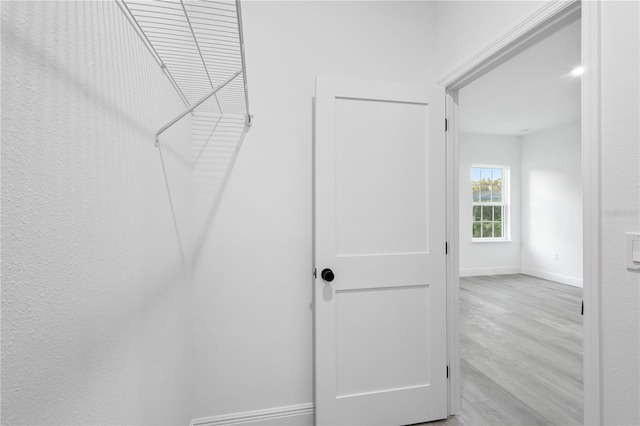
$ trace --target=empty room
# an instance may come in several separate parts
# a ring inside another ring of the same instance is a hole
[[[460,91],[459,205],[460,209],[460,319],[463,402],[459,420],[474,424],[581,424],[583,411],[582,376],[582,214],[580,100],[580,23],[578,19],[531,46],[472,83]]]
[[[640,425],[640,1],[628,1],[172,0],[23,1],[1,1],[1,183],[1,425],[289,425],[532,424]]]

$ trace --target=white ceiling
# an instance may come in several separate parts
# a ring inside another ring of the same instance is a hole
[[[468,133],[521,136],[580,119],[580,78],[570,75],[571,71],[580,64],[580,22],[577,21],[538,43],[461,89],[459,97],[460,113],[460,132]],[[529,129],[525,133],[522,129]]]

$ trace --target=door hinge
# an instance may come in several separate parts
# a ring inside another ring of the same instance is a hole
[[[584,315],[584,301],[582,301],[581,310],[581,315]]]
[[[445,255],[448,255],[448,242],[445,242]]]
[[[446,366],[446,377],[448,380],[449,376],[449,366]]]
[[[314,278],[317,278],[317,268],[314,268],[314,270],[313,274]]]
[[[448,119],[445,119],[445,132],[449,131],[448,130]]]

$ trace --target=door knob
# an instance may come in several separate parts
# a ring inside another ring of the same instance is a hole
[[[335,277],[335,276],[332,270],[327,268],[327,269],[322,270],[321,274],[321,278],[326,281],[329,282],[333,281]]]

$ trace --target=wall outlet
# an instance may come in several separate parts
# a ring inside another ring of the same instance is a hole
[[[557,260],[555,261],[559,260],[559,255],[558,253],[554,253],[553,256],[553,260]]]

